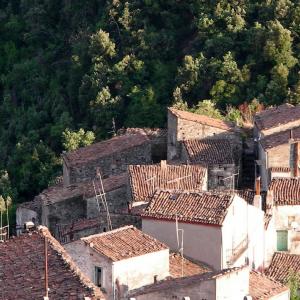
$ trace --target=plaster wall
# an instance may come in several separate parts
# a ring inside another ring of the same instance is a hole
[[[17,228],[23,227],[26,222],[31,221],[34,219],[38,225],[40,222],[39,217],[37,212],[26,208],[18,207],[16,211],[16,222]],[[17,232],[19,234],[21,233],[22,229],[18,229]]]
[[[265,257],[264,268],[266,268],[270,265],[273,255],[276,250],[277,237],[276,236],[275,221],[273,215],[266,230],[265,231]]]
[[[198,224],[183,223],[179,222],[178,227],[184,231],[183,236],[184,255],[193,259],[201,261],[211,266],[216,270],[220,270],[222,267],[221,255],[222,251],[222,235],[220,226],[209,226]],[[142,218],[142,230],[148,234],[167,244],[171,249],[177,251],[179,248],[177,242],[175,221],[167,221]],[[179,234],[179,241],[181,245],[182,238],[182,230]]]
[[[136,300],[168,300],[172,299],[177,300],[181,300],[185,297],[190,297],[191,300],[203,300],[201,299],[210,300],[216,300],[216,280],[208,280],[206,281],[200,281],[196,284],[181,287],[180,285],[171,289],[165,289],[147,294],[136,296],[135,297]]]

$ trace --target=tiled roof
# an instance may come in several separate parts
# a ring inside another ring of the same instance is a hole
[[[172,114],[181,119],[184,119],[190,121],[195,122],[209,126],[225,130],[226,131],[233,131],[235,127],[233,123],[224,121],[219,119],[217,119],[207,116],[189,112],[188,111],[184,111],[178,110],[174,108],[169,108],[169,110]]]
[[[119,135],[130,134],[143,134],[147,135],[150,140],[158,138],[167,138],[167,129],[163,128],[123,128],[117,131]]]
[[[82,197],[80,198],[87,199],[95,196],[93,185],[91,180],[86,182],[75,183],[65,187],[61,185],[55,185],[48,188],[42,191],[34,200],[30,202],[24,203],[20,206],[25,207],[23,206],[31,207],[43,202],[46,206],[51,204],[73,198]],[[113,176],[103,179],[103,183],[104,189],[106,193],[112,191],[121,187],[127,184],[127,172],[121,173],[123,174]]]
[[[269,135],[261,139],[260,142],[264,150],[267,151],[272,148],[277,147],[284,144],[288,144],[290,141],[291,131],[289,128],[288,130],[277,132]],[[295,142],[300,141],[300,127],[297,127],[292,129],[292,134],[294,143]]]
[[[288,167],[272,167],[268,170],[270,170],[270,172],[279,173],[290,173],[291,171],[292,170]]]
[[[158,190],[154,195],[148,206],[142,215],[143,218],[152,218],[166,220],[175,220],[177,214],[178,221],[206,224],[222,225],[226,215],[227,211],[233,200],[234,196],[227,194],[204,192],[200,192],[164,191]]]
[[[276,281],[267,276],[256,271],[252,271],[250,272],[249,281],[249,288],[250,296],[251,294],[253,300],[268,300],[273,297],[279,295],[284,292],[288,291],[288,287],[285,286],[279,282]]]
[[[300,205],[300,178],[273,178],[268,189],[273,191],[274,201],[274,205],[280,206],[281,205]]]
[[[99,228],[101,224],[101,221],[99,217],[95,218],[85,219],[80,219],[65,227],[64,231],[62,234],[62,235],[66,235],[70,233],[80,232],[80,231],[89,229],[94,228]]]
[[[190,276],[198,274],[202,274],[213,271],[203,264],[197,264],[184,257],[184,258],[178,253],[170,253],[169,258],[169,265],[170,275],[173,279],[174,278],[182,277],[182,269],[183,271],[183,276]]]
[[[110,155],[113,153],[121,152],[144,144],[145,143],[150,141],[147,136],[143,134],[133,134],[131,135],[123,135],[114,137],[108,140],[103,141],[81,148],[77,149],[77,150],[65,153],[62,155],[64,160],[68,166],[78,166]]]
[[[174,289],[179,289],[187,286],[201,284],[202,281],[210,280],[218,278],[238,271],[245,267],[235,268],[237,267],[229,269],[224,269],[220,271],[203,273],[190,276],[175,278],[160,281],[156,283],[145,286],[135,290],[130,291],[129,294],[130,297],[135,297],[141,295],[152,293],[159,291]]]
[[[198,165],[167,165],[159,164],[157,165],[133,165],[129,166],[129,171],[130,181],[133,199],[135,201],[149,201],[156,189],[167,189],[190,190],[197,190],[201,191],[207,171],[207,169]]]
[[[39,227],[37,231],[22,235],[16,238],[12,238],[6,242],[0,243],[0,299],[13,300],[20,299],[24,300],[41,299],[45,296],[44,273],[44,253],[45,237],[47,237],[48,243],[48,267],[49,299],[76,299],[81,300],[85,297],[89,297],[94,300],[99,299],[104,299],[104,295],[79,269],[72,260],[65,250],[51,235],[46,227]]]
[[[267,270],[266,273],[268,276],[284,284],[286,284],[288,280],[290,275],[293,273],[298,273],[298,276],[300,276],[300,255],[292,254],[281,252],[275,252],[272,258],[270,265]]]
[[[235,193],[240,197],[244,199],[247,203],[252,204],[253,204],[255,193],[255,191],[250,189],[242,189],[240,190],[235,190]]]
[[[136,228],[132,226],[126,226],[111,231],[86,237],[81,239],[97,252],[107,257],[113,261],[117,261],[151,253],[166,249],[168,249],[168,247],[159,241],[152,237],[144,233]]]
[[[255,116],[255,122],[260,130],[264,130],[272,128],[292,122],[297,120],[300,119],[300,105],[294,106],[290,104],[282,104],[281,106],[269,108],[264,111],[261,112]]]
[[[219,164],[233,164],[234,162],[233,156],[233,152],[229,141],[221,139],[204,139],[202,140],[189,140],[183,141],[183,145],[184,145],[191,163],[196,163],[204,165]]]

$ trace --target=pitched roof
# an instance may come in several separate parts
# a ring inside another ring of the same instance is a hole
[[[296,120],[300,119],[300,105],[295,106],[286,103],[281,105],[277,107],[272,107],[265,110],[261,112],[255,116],[255,122],[257,125],[258,129],[263,130],[264,130],[272,128],[292,122]]]
[[[291,129],[288,129],[288,130],[277,132],[264,137],[260,141],[260,143],[265,151],[266,151],[284,144],[288,144],[290,141],[291,133]],[[297,127],[292,129],[293,142],[295,142],[300,141],[300,127]]]
[[[270,265],[266,271],[266,274],[270,277],[284,284],[286,284],[289,278],[290,274],[295,273],[297,273],[299,277],[300,275],[300,255],[286,253],[284,252],[275,252],[273,255]]]
[[[156,252],[161,250],[168,249],[168,247],[159,241],[152,237],[144,233],[136,228],[132,226],[126,226],[107,232],[86,237],[81,239],[97,252],[107,257],[113,261],[118,261],[150,253]]]
[[[253,300],[269,300],[270,298],[280,294],[284,292],[288,291],[288,287],[285,286],[279,282],[265,275],[253,270],[253,271],[250,272],[249,281],[249,288],[250,296],[251,294]]]
[[[182,269],[183,271],[183,276],[190,276],[198,274],[202,274],[213,271],[209,268],[209,267],[203,264],[197,263],[197,264],[184,257],[182,259],[182,256],[178,253],[170,253],[169,258],[169,267],[170,275],[173,279],[174,278],[182,277]]]
[[[181,119],[184,119],[190,121],[195,122],[209,126],[225,130],[226,131],[233,131],[235,127],[233,123],[214,118],[204,115],[193,113],[186,111],[178,110],[172,107],[168,109],[170,113]]]
[[[20,204],[20,207],[32,209],[34,210],[42,205],[42,203],[45,205],[50,205],[57,202],[64,201],[70,199],[78,198],[87,199],[95,196],[95,194],[92,181],[87,181],[85,182],[75,183],[65,187],[60,184],[51,186],[41,192],[39,195],[35,197],[33,201],[27,202]],[[127,184],[127,171],[119,175],[116,175],[103,179],[103,183],[104,189],[106,193],[112,191],[121,187]]]
[[[211,280],[216,279],[220,277],[225,276],[231,273],[237,272],[246,267],[235,267],[230,269],[224,269],[220,271],[203,273],[190,276],[175,278],[160,281],[156,283],[145,286],[129,292],[129,297],[134,297],[140,295],[152,293],[158,291],[174,289],[179,289],[187,286],[201,284],[202,281]]]
[[[44,276],[44,253],[45,237],[47,238],[48,244],[48,267],[49,299],[78,299],[82,300],[84,296],[93,299],[103,299],[105,298],[100,289],[93,284],[80,270],[75,264],[65,250],[51,235],[46,227],[40,226],[37,231],[31,232],[8,240],[0,244],[0,272],[1,276],[0,285],[0,298],[10,300],[21,299],[23,300],[42,299],[45,293]]]
[[[68,166],[78,166],[110,155],[113,153],[116,153],[131,149],[131,148],[139,146],[149,141],[148,137],[143,134],[133,134],[131,135],[123,135],[114,137],[108,140],[103,141],[84,147],[78,149],[74,151],[63,153],[62,157]]]
[[[72,233],[78,232],[89,229],[95,228],[95,229],[99,228],[100,231],[100,229],[101,221],[99,217],[95,217],[97,218],[88,218],[80,219],[66,226],[61,234],[64,236],[65,235]]]
[[[252,204],[253,204],[255,193],[255,191],[250,189],[241,189],[239,190],[235,190],[235,193],[240,197],[244,199],[247,203]]]
[[[121,135],[127,134],[125,135],[132,134],[143,134],[147,135],[150,140],[156,139],[158,138],[162,139],[166,139],[167,137],[167,129],[163,128],[123,128],[118,130],[118,134]]]
[[[189,159],[192,163],[196,163],[204,165],[217,164],[234,164],[233,154],[230,142],[228,140],[220,139],[204,139],[202,140],[189,140],[183,141],[183,145],[184,145],[188,155]]]
[[[275,205],[279,206],[282,205],[300,205],[300,178],[273,178],[270,184],[269,189],[269,190],[273,191],[274,206]]]
[[[148,206],[142,214],[142,218],[152,218],[166,220],[175,220],[177,214],[178,221],[205,224],[222,225],[226,215],[227,211],[233,200],[234,196],[227,194],[204,192],[200,192],[164,191],[158,190],[154,195]]]
[[[199,165],[169,165],[161,163],[156,165],[130,165],[128,169],[130,178],[131,189],[134,202],[135,201],[149,201],[156,189],[169,189],[192,190],[202,190],[203,185],[207,171],[207,169]]]

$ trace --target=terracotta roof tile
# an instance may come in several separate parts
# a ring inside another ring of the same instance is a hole
[[[54,203],[66,200],[73,198],[81,197],[83,199],[87,199],[95,196],[92,181],[87,181],[85,182],[75,183],[65,187],[61,185],[54,185],[42,191],[33,201],[23,203],[19,206],[27,208],[33,208],[39,205],[43,202],[45,206]],[[127,185],[128,181],[127,172],[121,173],[123,174],[113,176],[103,179],[103,183],[104,189],[106,193],[112,191],[121,187]]]
[[[208,267],[203,264],[201,264],[201,265],[197,263],[197,264],[184,257],[182,260],[182,256],[178,253],[170,253],[169,257],[170,275],[173,279],[174,278],[182,277],[182,265],[183,267],[183,276],[190,276],[198,274],[202,274],[213,271]]]
[[[288,144],[290,141],[290,137],[291,131],[289,128],[288,130],[277,132],[273,134],[271,134],[265,137],[260,140],[260,143],[265,151],[266,151],[284,144]],[[292,129],[292,134],[294,143],[295,142],[300,141],[300,127],[297,127]]]
[[[222,225],[226,215],[227,211],[233,200],[234,196],[227,194],[204,192],[200,192],[164,191],[159,190],[154,195],[148,206],[142,215],[143,218],[151,218],[167,220],[175,220],[177,215],[178,221],[206,224]]]
[[[270,172],[279,173],[290,173],[291,171],[292,170],[288,167],[273,167],[269,168]]]
[[[254,200],[255,192],[254,190],[248,189],[242,189],[240,190],[235,190],[235,192],[238,196],[242,198],[248,203],[252,205]]]
[[[279,295],[284,292],[288,291],[288,287],[285,286],[279,282],[275,281],[275,280],[270,278],[267,276],[256,271],[252,271],[250,272],[249,283],[249,290],[251,297],[252,295],[253,300],[269,300],[271,296],[272,297]]]
[[[269,108],[261,112],[255,116],[255,122],[260,130],[264,130],[276,127],[300,119],[300,105],[294,106],[290,104],[282,104],[281,106]]]
[[[121,152],[144,144],[150,141],[147,136],[143,134],[133,134],[131,135],[123,135],[114,137],[108,140],[103,141],[81,148],[77,149],[77,150],[65,153],[62,155],[64,160],[68,166],[78,166],[86,163],[92,161],[111,155],[113,153]]]
[[[64,232],[62,232],[62,235],[66,235],[70,233],[80,232],[80,231],[89,229],[94,228],[99,228],[100,231],[100,229],[101,221],[99,217],[95,218],[85,219],[80,219],[68,225],[64,228]]]
[[[175,278],[160,281],[156,283],[148,285],[138,289],[129,292],[129,296],[132,297],[152,293],[158,291],[173,289],[179,289],[187,286],[201,284],[200,282],[215,279],[227,275],[231,273],[236,272],[244,268],[245,267],[236,268],[226,269],[220,271],[203,273],[190,276]]]
[[[187,152],[190,162],[204,165],[219,164],[234,164],[233,153],[230,142],[228,140],[220,139],[205,139],[201,140],[187,140],[182,142]]]
[[[129,174],[132,193],[133,201],[149,201],[156,189],[168,189],[191,190],[197,190],[201,191],[203,186],[207,171],[207,169],[198,165],[166,165],[160,164],[158,165],[133,165],[129,166]]]
[[[276,280],[284,284],[286,284],[291,273],[297,273],[299,277],[300,275],[300,255],[292,254],[281,252],[275,252],[273,256],[269,267],[266,272],[267,275],[275,280]]]
[[[21,235],[20,237],[14,238],[0,244],[0,299],[12,300],[19,299],[26,300],[39,299],[43,299],[44,293],[44,240],[47,236],[48,244],[48,265],[49,299],[78,299],[82,300],[85,296],[94,300],[99,299],[106,299],[100,289],[93,284],[79,269],[75,264],[62,246],[52,237],[47,228],[40,226],[37,231]]]
[[[300,178],[273,178],[268,189],[273,191],[274,201],[274,205],[280,206],[281,205],[300,205]]]
[[[82,240],[88,244],[97,252],[109,258],[113,261],[117,261],[151,253],[166,249],[168,249],[168,247],[159,241],[152,237],[144,233],[136,228],[132,226],[126,226],[111,231],[82,238]]]
[[[190,121],[195,122],[209,126],[221,129],[228,131],[233,131],[235,127],[233,123],[224,121],[219,119],[217,119],[207,116],[189,112],[188,111],[184,111],[178,110],[174,108],[169,108],[169,110],[172,114],[181,119],[184,119]]]

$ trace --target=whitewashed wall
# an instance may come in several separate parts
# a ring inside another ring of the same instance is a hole
[[[184,230],[183,241],[184,255],[191,258],[204,262],[219,271],[222,267],[221,256],[222,251],[221,248],[222,235],[220,226],[210,226],[198,224],[183,223],[179,222],[179,228]],[[142,223],[142,230],[148,234],[167,244],[172,250],[178,250],[176,234],[176,228],[175,221],[168,221],[149,219],[143,218]],[[179,233],[179,238],[181,243],[181,233]]]

